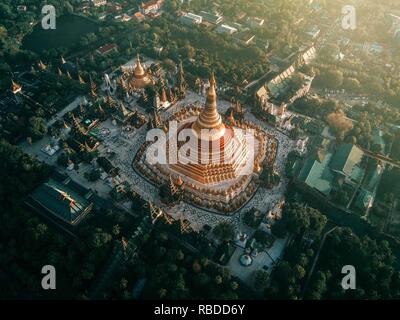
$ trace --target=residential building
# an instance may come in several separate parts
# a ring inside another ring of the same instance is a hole
[[[91,2],[94,7],[98,7],[103,6],[107,4],[107,0],[91,0]]]
[[[100,47],[96,52],[101,55],[106,55],[117,50],[117,45],[115,44],[107,44],[105,45]]]

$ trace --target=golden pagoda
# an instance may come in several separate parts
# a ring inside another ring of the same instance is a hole
[[[189,105],[174,114],[169,120],[177,122],[165,122],[162,129],[167,135],[167,140],[165,146],[165,162],[159,162],[158,156],[160,152],[155,153],[150,149],[151,145],[143,145],[134,163],[135,167],[147,177],[158,184],[163,183],[172,185],[181,188],[183,199],[201,207],[205,207],[224,213],[232,212],[242,206],[256,190],[254,179],[262,170],[260,164],[265,158],[261,129],[250,127],[251,130],[247,130],[249,125],[234,121],[233,110],[226,124],[218,111],[216,85],[215,78],[213,74],[210,79],[205,103],[203,107]],[[164,148],[162,144],[156,147]]]
[[[143,67],[140,60],[140,56],[138,55],[137,57],[136,64],[133,70],[133,71],[128,72],[124,72],[127,77],[127,82],[128,82],[131,89],[142,89],[154,83],[151,77]]]
[[[178,130],[178,136],[181,130],[187,129],[191,130],[191,136],[196,138],[190,140],[184,149],[180,149],[177,154],[178,164],[170,164],[169,168],[176,172],[180,175],[201,184],[206,185],[222,182],[222,181],[238,177],[248,157],[248,151],[245,139],[232,127],[223,123],[222,118],[217,109],[217,105],[216,82],[213,74],[210,80],[210,86],[208,90],[205,106],[198,117],[193,121],[188,122],[182,125]],[[167,152],[174,152],[172,149]]]

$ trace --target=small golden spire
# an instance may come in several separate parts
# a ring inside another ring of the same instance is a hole
[[[232,126],[233,125],[235,124],[235,119],[233,114],[233,110],[232,109],[228,117],[228,120]]]
[[[145,73],[143,67],[142,67],[139,54],[137,54],[137,59],[135,68],[134,73],[135,77],[143,77]]]
[[[184,183],[184,182],[181,176],[179,174],[177,181],[176,179],[176,183],[175,184],[179,187],[181,187]]]
[[[21,85],[17,83],[12,80],[12,84],[11,89],[14,94],[15,94],[21,91],[22,87]]]
[[[95,98],[97,97],[97,93],[92,89],[91,90],[91,96]]]
[[[161,101],[164,103],[168,102],[167,101],[167,97],[165,88],[163,85],[162,90],[162,97]]]
[[[62,70],[61,72],[60,68],[58,68],[58,75],[61,76],[63,75]]]
[[[39,69],[42,71],[46,70],[47,66],[40,60],[38,64]]]
[[[69,80],[72,80],[72,78],[68,70],[67,72],[67,76]]]
[[[86,84],[86,83],[80,75],[78,73],[78,79],[80,84]]]
[[[210,82],[210,86],[207,93],[205,108],[203,109],[193,127],[198,133],[203,129],[222,129],[223,127],[222,119],[217,109],[217,97],[215,88],[216,82],[214,74],[212,74],[209,81]]]

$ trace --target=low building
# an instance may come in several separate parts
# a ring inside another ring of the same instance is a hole
[[[59,225],[64,226],[76,226],[92,211],[93,205],[92,199],[93,195],[92,191],[76,183],[67,176],[65,175],[57,174],[32,192],[25,202],[30,208]]]
[[[130,21],[132,18],[131,16],[127,14],[123,14],[121,18],[121,21],[124,22]]]
[[[133,17],[136,21],[141,22],[145,20],[145,16],[139,11],[135,13],[134,12]]]
[[[183,24],[191,26],[192,25],[196,25],[201,24],[203,20],[202,16],[193,14],[194,13],[188,13],[180,17],[180,20]]]
[[[17,6],[17,11],[20,12],[26,12],[27,10],[27,6],[25,5],[21,5]]]
[[[362,162],[364,155],[363,151],[356,146],[351,144],[341,144],[335,150],[331,151],[324,148],[315,148],[307,158],[297,176],[295,181],[320,195],[329,196],[333,190],[340,190],[345,189],[344,186],[356,190],[357,186],[362,182],[366,170],[362,166]]]
[[[205,11],[201,11],[200,14],[204,20],[215,25],[216,25],[220,24],[223,20],[223,16],[211,13]]]
[[[363,151],[356,146],[351,144],[341,144],[337,149],[334,155],[330,164],[330,168],[337,174],[346,179],[353,181],[357,183],[360,182],[363,176],[363,170],[360,169],[359,166],[364,155]]]
[[[100,47],[96,52],[101,55],[105,55],[109,54],[113,52],[116,52],[117,48],[117,45],[115,44],[107,44],[105,45]]]
[[[378,128],[374,128],[372,132],[372,151],[377,152],[375,153],[385,154],[386,148],[386,144],[384,138],[384,134],[382,130]]]
[[[255,28],[257,28],[263,26],[265,21],[266,20],[256,17],[250,17],[247,19],[247,23],[250,27]]]
[[[238,32],[234,37],[235,40],[240,44],[245,46],[249,46],[253,41],[255,39],[255,35],[253,33],[249,32]]]
[[[164,0],[153,0],[146,3],[142,3],[140,7],[140,12],[144,15],[151,15],[158,14],[164,3]]]
[[[239,31],[235,28],[225,24],[221,24],[216,28],[216,32],[222,34],[227,34],[231,35]]]
[[[103,6],[107,4],[107,0],[91,0],[91,2],[94,7],[98,7]]]

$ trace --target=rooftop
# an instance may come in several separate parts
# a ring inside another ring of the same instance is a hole
[[[59,181],[55,178],[50,178],[49,181],[38,187],[29,197],[27,204],[39,211],[45,211],[71,225],[78,224],[85,215],[91,211],[93,204],[90,200],[92,196],[91,191],[74,182],[68,178],[63,181]]]
[[[312,157],[309,157],[306,161],[298,176],[298,180],[317,190],[325,195],[329,195],[332,189],[333,175],[330,170],[328,165],[332,157],[332,153],[327,153],[321,163],[319,160]]]
[[[365,170],[359,165],[363,157],[363,152],[357,147],[350,144],[341,144],[334,153],[322,148],[313,148],[312,152],[306,160],[302,168],[297,176],[297,180],[304,183],[310,187],[317,190],[328,197],[334,185],[335,178],[339,178],[344,176],[351,181],[360,182],[364,175]]]
[[[331,169],[335,171],[340,172],[348,176],[352,175],[354,167],[361,162],[363,156],[363,152],[357,146],[350,144],[342,144],[336,151],[334,156],[330,165]]]

